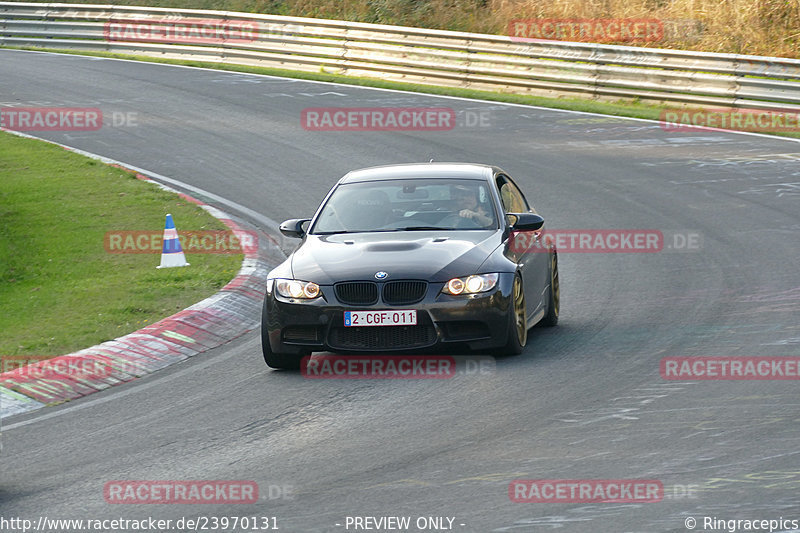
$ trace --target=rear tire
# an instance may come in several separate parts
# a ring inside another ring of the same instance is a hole
[[[557,252],[553,251],[550,264],[550,287],[548,291],[549,295],[548,300],[548,309],[547,313],[540,323],[543,327],[552,327],[558,324],[560,309],[560,286],[558,268]]]
[[[272,352],[267,325],[266,296],[262,310],[261,331],[262,351],[265,362],[268,366],[274,369],[279,369],[296,370],[300,368],[301,362],[304,354],[289,354]]]

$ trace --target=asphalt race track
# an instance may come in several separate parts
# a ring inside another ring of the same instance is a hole
[[[462,161],[496,164],[515,177],[550,229],[655,229],[664,233],[664,249],[656,253],[562,253],[560,257],[563,314],[558,328],[531,330],[524,355],[498,359],[493,369],[439,380],[310,380],[295,372],[271,371],[264,365],[256,333],[155,374],[78,401],[3,420],[0,517],[93,519],[270,516],[284,533],[356,531],[346,517],[450,517],[453,531],[681,532],[692,517],[701,532],[704,518],[765,520],[800,519],[800,397],[797,380],[664,380],[658,371],[661,358],[679,356],[800,356],[800,144],[791,140],[714,131],[669,132],[653,122],[214,71],[84,57],[0,50],[0,106],[100,107],[106,117],[136,117],[92,132],[32,133],[162,174],[216,194],[275,221],[311,215],[330,186],[350,169],[388,163]],[[312,107],[451,107],[460,123],[451,131],[363,132],[314,132],[301,128],[301,110]],[[259,504],[176,505],[108,504],[103,487],[110,480],[253,480],[260,488]],[[509,484],[516,479],[660,479],[664,500],[654,503],[517,503],[509,498]]]

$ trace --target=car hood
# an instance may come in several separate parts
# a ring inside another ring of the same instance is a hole
[[[307,235],[305,242],[293,253],[291,265],[293,278],[327,285],[344,280],[376,280],[375,274],[381,270],[389,275],[382,281],[402,279],[423,279],[434,282],[444,282],[454,277],[474,274],[487,258],[501,243],[501,230],[474,230],[470,231],[438,231],[361,233],[328,235]]]

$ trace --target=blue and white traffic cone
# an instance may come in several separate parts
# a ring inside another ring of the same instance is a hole
[[[189,266],[182,249],[177,231],[174,224],[171,214],[167,214],[163,240],[161,263],[157,268],[165,268]]]

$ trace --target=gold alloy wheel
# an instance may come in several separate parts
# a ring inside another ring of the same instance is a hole
[[[518,342],[521,347],[525,346],[527,339],[527,325],[525,303],[524,293],[521,280],[519,276],[516,275],[513,288],[514,308],[514,317]]]

